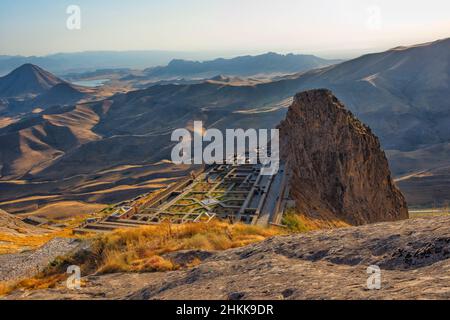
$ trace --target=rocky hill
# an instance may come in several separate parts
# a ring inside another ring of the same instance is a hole
[[[86,89],[81,87],[77,87],[69,83],[61,83],[56,85],[50,89],[46,92],[38,96],[34,99],[29,102],[31,109],[39,107],[44,108],[48,106],[57,105],[71,105],[75,104],[82,99],[87,97],[89,93]]]
[[[399,182],[409,204],[426,206],[443,205],[450,197],[446,189],[450,187],[450,134],[448,130],[449,70],[450,38],[416,46],[398,48],[375,54],[371,54],[336,65],[282,78],[277,81],[248,85],[231,85],[224,82],[171,85],[156,85],[146,89],[116,95],[99,102],[51,109],[39,114],[28,114],[20,119],[14,119],[13,124],[0,129],[0,206],[10,212],[29,212],[29,205],[36,206],[37,201],[32,197],[38,193],[41,197],[39,205],[60,200],[78,200],[101,203],[118,202],[152,190],[147,181],[178,178],[180,173],[167,165],[163,168],[159,163],[170,157],[171,146],[170,135],[173,129],[191,127],[193,120],[203,120],[206,126],[220,129],[233,128],[274,128],[285,116],[293,95],[303,90],[318,88],[328,88],[362,121],[368,125],[378,137],[389,158],[394,177],[403,179]],[[5,108],[0,100],[0,109]]]
[[[44,233],[44,230],[40,228],[32,226],[23,222],[22,220],[0,209],[0,234],[7,235],[21,235],[40,234]]]
[[[43,93],[59,83],[63,83],[64,81],[35,65],[29,64],[25,64],[3,77],[0,78],[0,97],[16,97],[26,95],[35,95]]]
[[[53,289],[30,292],[16,292],[7,299],[208,299],[417,299],[450,299],[448,271],[450,267],[450,216],[430,219],[417,219],[385,223],[277,237],[246,247],[219,252],[203,252],[202,257],[208,257],[192,269],[160,273],[122,273],[106,275],[95,275],[84,278],[86,286],[79,290],[69,290],[62,285]],[[370,290],[367,285],[369,275],[366,268],[373,265],[379,266],[381,274],[380,289]],[[188,257],[190,252],[183,252]]]
[[[383,52],[370,54],[329,67],[310,71],[298,76],[296,80],[298,86],[303,90],[318,88],[328,88],[360,119],[369,125],[380,138],[384,148],[405,151],[410,151],[428,145],[450,141],[450,131],[448,127],[448,101],[450,93],[450,38],[408,47],[399,47]]]
[[[296,95],[284,121],[280,125],[281,151],[293,173],[291,180],[291,195],[296,201],[296,208],[299,213],[314,217],[334,217],[356,225],[384,221],[391,221],[408,218],[408,210],[404,197],[394,184],[391,178],[388,162],[377,138],[365,124],[361,123],[330,91],[322,89],[303,92]]]

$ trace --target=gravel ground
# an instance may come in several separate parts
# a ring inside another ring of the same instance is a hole
[[[0,255],[0,281],[8,281],[20,279],[25,277],[29,277],[42,270],[52,261],[57,257],[66,254],[80,246],[81,241],[76,239],[70,239],[56,238],[51,240],[43,246],[33,251],[28,251],[20,253]]]

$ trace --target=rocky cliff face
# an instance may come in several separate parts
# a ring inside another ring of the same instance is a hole
[[[385,153],[381,150],[378,138],[363,124],[328,90],[321,89],[303,92],[296,95],[284,121],[280,125],[281,152],[292,170],[291,187],[291,196],[295,199],[298,212],[314,218],[329,217],[340,219],[355,225],[384,221],[394,221],[408,218],[407,204],[402,194],[393,183]]]

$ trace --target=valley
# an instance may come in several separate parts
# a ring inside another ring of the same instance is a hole
[[[186,172],[164,162],[170,157],[170,132],[177,128],[190,127],[193,120],[202,120],[207,128],[225,129],[231,125],[243,128],[274,128],[285,116],[288,104],[284,102],[300,90],[324,87],[331,89],[356,115],[370,126],[379,137],[388,157],[394,176],[400,178],[425,170],[430,174],[410,176],[398,182],[412,207],[440,206],[450,199],[444,190],[450,185],[446,168],[449,157],[447,119],[442,113],[447,109],[448,81],[449,39],[363,56],[357,59],[260,83],[232,84],[221,81],[200,81],[190,84],[161,84],[138,90],[127,87],[120,90],[132,90],[125,93],[114,93],[120,87],[107,85],[101,87],[82,89],[96,101],[88,102],[76,87],[64,84],[64,88],[59,85],[31,100],[43,102],[38,104],[23,102],[18,111],[41,106],[42,111],[19,116],[15,114],[14,102],[4,112],[0,134],[1,149],[0,206],[11,212],[22,213],[31,212],[56,201],[78,201],[86,203],[107,203],[118,202],[161,187],[161,180],[174,181]],[[37,189],[40,196],[54,196],[51,201],[43,200],[30,207],[26,199],[36,195]],[[48,83],[56,84],[61,81],[35,68],[18,72],[46,75]],[[439,81],[428,81],[427,73],[439,69]],[[69,105],[45,107],[58,101],[67,101]],[[415,79],[411,82],[401,80],[410,77]],[[425,56],[434,57],[424,61]],[[51,86],[46,84],[41,91]]]
[[[35,301],[32,312],[61,318],[61,313],[38,309],[42,300],[61,301],[92,317],[105,317],[98,300],[142,301],[126,309],[114,302],[107,307],[122,318],[142,307],[145,314],[182,318],[233,318],[244,315],[283,319],[295,314],[331,312],[348,316],[360,300],[368,300],[373,310],[391,313],[376,301],[390,300],[389,307],[403,306],[402,315],[408,317],[421,308],[420,303],[394,303],[400,300],[450,300],[450,6],[450,1],[317,1],[296,0],[80,1],[0,1],[0,244],[0,301],[7,313],[18,314],[18,300]],[[78,300],[88,301],[92,309],[77,308]]]
[[[401,190],[420,193],[425,204],[437,195],[424,192],[427,188],[409,189],[411,180],[431,177],[441,172],[429,166],[445,167],[445,142],[440,145],[441,157],[435,158],[434,140],[428,152],[421,152],[388,135],[377,138],[377,126],[370,127],[357,118],[357,114],[367,115],[359,106],[351,112],[335,93],[327,89],[296,91],[312,73],[331,72],[338,65],[289,76],[285,79],[244,85],[226,83],[223,78],[191,84],[165,84],[68,105],[55,105],[26,115],[0,129],[2,159],[0,206],[13,214],[1,213],[9,225],[0,235],[4,242],[3,247],[0,294],[9,299],[176,299],[189,297],[193,299],[314,299],[319,297],[349,299],[374,298],[409,299],[419,296],[433,299],[446,298],[445,277],[439,275],[447,260],[445,216],[440,211],[410,210]],[[172,146],[171,131],[186,127],[190,133],[199,131],[193,120],[203,122],[206,129],[217,128],[223,132],[231,125],[240,128],[278,128],[280,133],[281,165],[276,176],[263,176],[261,166],[248,163],[216,164],[201,167],[183,164],[176,165],[169,161]],[[84,275],[82,288],[75,293],[64,287],[67,266],[74,263],[80,266]],[[367,266],[375,264],[383,269],[383,289],[375,292],[367,291],[365,279]],[[276,270],[296,275],[302,281],[289,281]],[[417,281],[432,276],[426,293]],[[384,153],[382,146],[390,143],[400,149]],[[390,166],[403,174],[394,182]],[[331,286],[326,285],[323,274],[330,275]],[[335,286],[343,287],[338,294],[332,292]],[[429,229],[440,236],[430,238]],[[61,83],[40,94],[46,95]],[[221,290],[212,289],[207,283],[212,283]],[[165,291],[162,281],[170,284]],[[251,286],[241,287],[246,280]]]

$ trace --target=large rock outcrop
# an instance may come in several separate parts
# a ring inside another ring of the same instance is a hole
[[[321,89],[303,92],[296,95],[284,121],[280,125],[281,152],[292,170],[291,187],[291,195],[295,201],[297,211],[309,217],[318,218],[336,218],[355,225],[385,221],[394,221],[408,218],[407,204],[402,194],[393,183],[385,153],[381,150],[379,140],[368,127],[355,118],[329,90]]]

